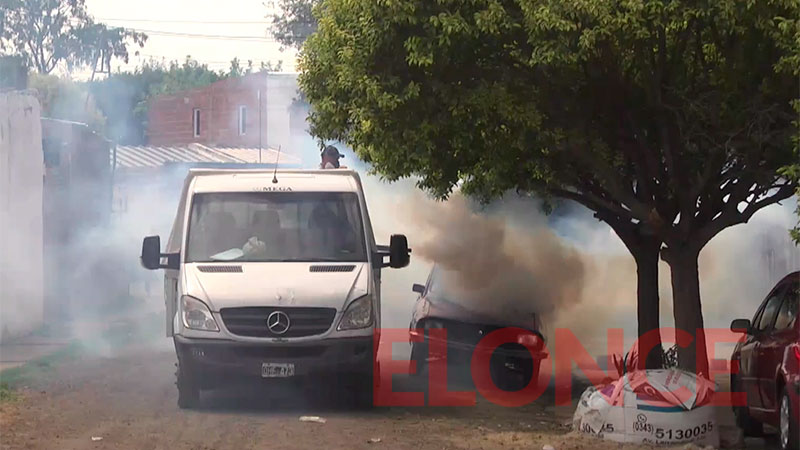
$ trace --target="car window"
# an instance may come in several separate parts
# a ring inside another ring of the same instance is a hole
[[[779,289],[773,293],[767,301],[764,308],[759,321],[755,329],[759,331],[764,331],[770,328],[776,316],[777,312],[781,305],[782,296],[781,293],[784,289]]]
[[[428,292],[430,292],[432,283],[433,275],[434,271],[435,273],[436,268],[434,267],[429,274],[425,284],[425,290],[423,294],[423,295],[427,295]]]
[[[775,330],[783,330],[792,328],[797,320],[798,310],[798,302],[800,302],[800,283],[794,283],[784,292],[782,305],[777,315],[775,323]]]
[[[752,329],[756,329],[760,321],[764,310],[763,305],[757,310],[757,312],[751,322],[751,327]]]

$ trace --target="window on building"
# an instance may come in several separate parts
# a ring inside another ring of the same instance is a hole
[[[246,134],[247,106],[239,106],[238,127],[238,134],[241,136]]]
[[[194,137],[199,137],[201,132],[200,113],[200,109],[196,108],[194,109],[193,110],[193,127]]]

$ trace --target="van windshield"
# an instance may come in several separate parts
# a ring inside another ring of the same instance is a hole
[[[358,198],[355,193],[305,192],[300,193],[274,192],[259,192],[255,193],[200,193],[193,196],[190,221],[188,229],[186,262],[238,261],[243,262],[285,262],[289,261],[306,262],[367,262],[366,249]]]

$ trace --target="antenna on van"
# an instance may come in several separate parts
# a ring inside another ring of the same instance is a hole
[[[282,145],[279,145],[278,152],[276,159],[274,170],[272,183],[278,183],[277,175],[277,171],[281,150]]]

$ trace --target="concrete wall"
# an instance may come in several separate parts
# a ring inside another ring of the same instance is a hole
[[[43,220],[42,216],[43,166],[42,137],[39,102],[32,93],[18,92],[0,93],[0,339],[6,339],[31,332],[41,325],[43,320]]]
[[[211,146],[257,147],[260,140],[264,147],[288,149],[292,104],[298,96],[297,76],[293,74],[277,74],[257,73],[242,77],[225,79],[204,87],[169,95],[159,96],[150,102],[148,116],[148,145],[163,146],[186,144],[195,142]],[[238,134],[239,106],[246,106],[246,131],[244,135]],[[200,110],[200,135],[195,138],[193,127],[193,112],[195,108]],[[261,135],[259,138],[259,90],[261,94]]]

